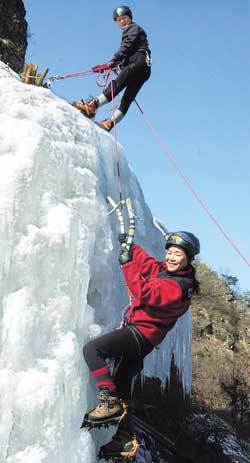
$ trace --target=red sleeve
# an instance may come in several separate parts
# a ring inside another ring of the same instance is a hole
[[[182,297],[182,290],[179,284],[175,281],[171,279],[165,279],[153,278],[145,280],[141,278],[137,268],[136,261],[133,260],[122,266],[122,270],[127,284],[129,289],[135,298],[139,305],[143,305],[162,307],[179,301]]]
[[[145,278],[157,275],[163,264],[162,262],[158,261],[152,257],[148,255],[146,251],[138,245],[134,245],[132,249],[132,254],[133,262],[136,262],[137,270],[140,275]]]

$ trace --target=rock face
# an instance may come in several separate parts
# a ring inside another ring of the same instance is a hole
[[[27,23],[25,19],[26,11],[22,0],[0,0],[0,58],[2,62],[8,63],[15,72],[20,72],[23,68],[26,49],[27,47]]]
[[[193,332],[192,355],[193,371],[192,392],[196,402],[210,410],[233,413],[234,418],[244,422],[249,426],[250,418],[248,409],[250,405],[250,398],[249,394],[250,386],[250,312],[249,307],[239,296],[235,296],[229,285],[205,264],[197,264],[198,279],[201,284],[201,292],[199,296],[195,296],[192,302]]]
[[[175,443],[178,450],[179,455],[188,459],[186,461],[197,463],[249,463],[249,445],[245,442],[239,439],[229,424],[224,421],[217,416],[207,412],[195,413],[189,415],[186,420],[182,431],[178,436]],[[179,459],[180,463],[184,460]]]

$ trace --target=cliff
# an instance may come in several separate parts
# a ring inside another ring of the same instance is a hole
[[[0,60],[7,64],[16,72],[21,72],[23,68],[27,44],[27,23],[25,19],[26,11],[22,0],[0,0]]]

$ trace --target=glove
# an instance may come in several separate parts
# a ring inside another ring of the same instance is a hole
[[[97,64],[99,65],[94,65],[96,66],[92,67],[92,71],[96,73],[100,73],[98,72],[102,73],[110,68],[108,66],[107,64]]]
[[[110,62],[102,64],[95,65],[92,69],[93,72],[98,73],[102,73],[107,70],[110,70],[112,67],[114,63],[112,62],[114,61],[110,61]]]
[[[126,243],[127,237],[128,236],[127,233],[119,233],[118,238],[118,242],[119,240],[120,245],[122,245]]]
[[[120,265],[122,265],[126,264],[132,260],[132,255],[131,250],[123,249],[125,250],[122,250],[119,257],[119,261]]]

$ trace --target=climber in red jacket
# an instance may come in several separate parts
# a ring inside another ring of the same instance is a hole
[[[199,240],[190,232],[181,231],[169,234],[166,243],[166,256],[164,262],[158,261],[148,255],[144,249],[137,245],[133,245],[130,251],[122,248],[119,260],[128,288],[134,298],[124,318],[122,325],[119,329],[103,335],[91,341],[84,346],[83,351],[86,362],[99,390],[100,402],[95,409],[86,414],[82,426],[99,427],[106,425],[119,423],[124,415],[125,409],[125,403],[130,397],[132,378],[143,369],[143,358],[159,345],[169,331],[175,324],[178,318],[188,310],[193,292],[198,292],[199,284],[195,276],[195,270],[191,263],[195,256],[200,250]],[[106,362],[107,358],[115,360],[113,375],[111,375],[109,367]]]

